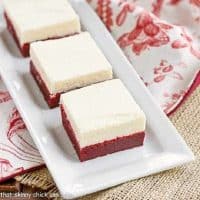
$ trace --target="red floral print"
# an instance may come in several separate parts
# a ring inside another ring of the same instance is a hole
[[[0,158],[1,171],[6,171],[10,168],[12,168],[12,166],[8,160]]]
[[[200,0],[190,0],[190,3],[198,7],[200,7]]]
[[[198,7],[200,7],[200,0],[188,0],[189,3]],[[174,5],[175,5],[181,2],[183,0],[170,0],[169,4]]]
[[[0,103],[4,103],[12,99],[11,98],[11,97],[8,91],[0,91]]]
[[[176,5],[182,1],[183,0],[170,0],[169,3],[169,4],[174,5]]]
[[[169,78],[181,81],[184,80],[184,77],[179,73],[177,68],[179,67],[184,68],[186,67],[186,64],[181,62],[175,65],[169,64],[168,61],[162,59],[159,65],[159,66],[154,67],[153,70],[153,79],[150,81],[144,80],[144,79],[142,76],[141,78],[144,83],[147,87],[151,87],[152,85],[157,84],[159,87],[159,84],[168,78]]]
[[[177,102],[179,100],[184,96],[186,92],[183,90],[181,90],[181,91],[170,94],[166,92],[165,92],[163,96],[166,98],[167,98],[166,104],[165,102],[162,106],[164,110],[165,113],[169,113],[174,106]]]
[[[12,170],[12,174],[13,173],[17,174],[23,171],[23,168],[19,168],[15,169],[13,167],[8,160],[1,158],[0,159],[0,179],[1,179],[5,178]]]
[[[166,79],[167,77],[170,78],[182,81],[183,80],[183,76],[178,72],[178,69],[176,72],[177,67],[186,67],[186,65],[185,64],[181,62],[173,66],[174,65],[167,63],[169,62],[163,59],[160,63],[159,66],[154,67],[153,72],[154,77],[152,81],[148,82],[145,82],[146,87],[147,86],[150,86],[154,84],[158,84]],[[143,81],[145,80],[143,79],[142,79]]]
[[[19,159],[26,159],[27,161],[34,162],[39,162],[40,160],[40,156],[37,150],[32,144],[23,137],[24,130],[26,130],[26,127],[19,113],[16,108],[14,108],[11,115],[9,119],[9,127],[7,133],[7,138],[10,143],[13,146],[2,145],[7,148],[1,149],[3,150],[13,154],[15,154],[16,157],[17,155]]]
[[[10,138],[18,131],[23,130],[27,129],[26,128],[25,124],[22,119],[17,109],[15,108],[14,108],[10,118],[9,121],[9,128],[7,133],[7,137]]]
[[[176,40],[172,42],[171,46],[173,47],[171,48],[178,49],[184,48],[188,47],[190,50],[191,54],[197,58],[198,59],[200,59],[200,51],[198,50],[193,47],[193,41],[191,37],[187,34],[184,28],[182,28],[181,37],[181,39]]]
[[[135,8],[135,4],[133,3],[129,3],[125,0],[121,0],[123,1],[120,1],[118,5],[123,8],[121,10],[119,13],[116,18],[116,23],[119,27],[120,26],[124,23],[126,18],[127,18],[128,13],[129,13],[133,12]]]
[[[153,8],[152,13],[153,13],[157,16],[160,16],[161,11],[164,1],[165,0],[156,0],[152,5]]]
[[[111,31],[111,28],[113,24],[112,16],[113,14],[112,15],[112,10],[110,6],[111,2],[111,0],[98,0],[96,11],[97,13],[104,23],[109,31]]]
[[[142,12],[138,18],[136,25],[131,32],[123,34],[118,40],[118,44],[123,48],[132,45],[132,50],[136,55],[140,55],[142,51],[143,51],[150,48],[148,47],[157,47],[168,44],[168,43],[170,39],[166,32],[170,29],[172,28],[172,26],[163,22],[164,23],[156,22],[152,15],[144,11],[145,12]]]
[[[175,71],[174,72],[174,67],[165,60],[163,60],[161,61],[159,66],[154,68],[154,76],[155,74],[154,81],[156,83],[158,83],[162,81],[167,77],[169,77],[179,80],[183,80],[183,78],[181,74]]]

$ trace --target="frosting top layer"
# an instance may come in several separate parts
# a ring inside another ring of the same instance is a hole
[[[78,140],[81,147],[87,146],[93,144],[99,143],[104,141],[113,139],[117,137],[125,136],[139,132],[143,132],[145,129],[145,116],[143,112],[140,108],[136,103],[131,95],[119,79],[111,80],[96,84],[80,89],[69,92],[61,96],[61,102]]]
[[[6,13],[10,19],[14,27],[19,38],[21,44],[38,40],[46,39],[52,37],[57,37],[62,36],[76,32],[80,32],[80,24],[78,15],[75,12],[70,5],[67,0],[4,0],[4,5]]]
[[[53,40],[44,41],[36,42],[31,44],[30,52],[30,56],[32,61],[39,72],[42,78],[45,82],[51,93],[62,92],[63,88],[66,92],[68,90],[87,85],[112,78],[112,68],[110,64],[106,58],[98,47],[93,39],[88,32],[83,32],[74,36]]]

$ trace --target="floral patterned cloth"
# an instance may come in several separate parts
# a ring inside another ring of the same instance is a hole
[[[167,114],[174,110],[184,97],[198,73],[200,68],[200,53],[198,49],[198,45],[200,40],[200,0],[87,0],[100,17],[106,26],[123,50],[127,57],[155,98],[160,105]],[[5,180],[18,174],[42,165],[43,162],[11,98],[2,81],[0,81],[0,131],[1,135],[0,140],[0,182]]]
[[[0,136],[0,182],[5,180],[16,175],[24,172],[31,169],[39,166],[43,164],[43,161],[28,132],[25,125],[16,108],[11,98],[1,79],[0,82]]]
[[[105,24],[124,52],[152,94],[163,109],[167,114],[174,110],[175,108],[181,101],[193,82],[199,71],[200,67],[200,52],[198,49],[198,44],[200,44],[200,0],[89,0],[90,3]]]

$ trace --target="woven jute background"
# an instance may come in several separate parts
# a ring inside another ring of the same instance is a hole
[[[200,86],[196,90],[175,113],[170,116],[171,121],[176,127],[194,153],[196,158],[194,162],[182,166],[168,171],[147,177],[125,183],[116,187],[103,191],[87,196],[79,199],[82,200],[200,200]],[[47,169],[40,170],[20,176],[15,178],[23,184],[28,185],[33,187],[37,187],[48,192],[49,196],[52,197],[59,193]],[[60,198],[53,198],[56,199],[62,199]]]

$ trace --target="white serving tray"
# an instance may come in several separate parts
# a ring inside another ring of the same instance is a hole
[[[152,174],[178,166],[193,160],[194,158],[193,154],[169,120],[155,102],[135,71],[97,16],[84,0],[71,0],[72,5],[79,15],[84,29],[89,31],[97,43],[113,66],[115,76],[122,80],[143,110],[147,117],[147,132],[144,146],[116,153],[81,163],[78,159],[66,134],[62,126],[60,113],[58,108],[52,110],[48,108],[37,86],[29,72],[29,59],[25,59],[21,57],[13,40],[9,33],[7,32],[3,18],[2,5],[0,11],[0,73],[24,120],[30,133],[42,156],[56,183],[63,197],[67,199],[71,199],[107,188],[134,179]]]

